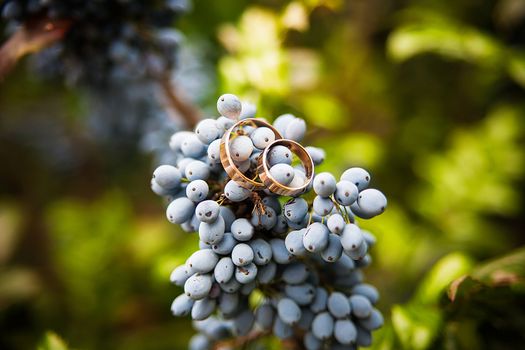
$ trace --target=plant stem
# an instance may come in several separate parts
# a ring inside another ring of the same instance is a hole
[[[186,124],[189,129],[193,129],[200,120],[200,113],[198,109],[187,101],[181,97],[181,95],[174,85],[171,81],[169,73],[159,79],[159,84],[164,94],[167,101],[168,106],[173,110],[179,113],[184,120]]]

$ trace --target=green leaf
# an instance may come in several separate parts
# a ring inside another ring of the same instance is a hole
[[[37,350],[66,350],[70,349],[68,347],[62,338],[61,338],[55,333],[51,331],[47,331],[37,348]]]
[[[388,350],[398,348],[398,342],[393,328],[391,323],[386,323],[383,327],[373,333],[373,340],[371,348],[373,350]]]
[[[445,328],[445,338],[457,348],[480,348],[472,342],[479,340],[484,344],[484,348],[496,348],[493,344],[498,344],[497,348],[515,348],[514,344],[522,344],[525,340],[525,315],[522,311],[525,307],[525,247],[512,253],[484,264],[475,269],[470,275],[461,277],[454,282],[449,289],[449,301],[444,302],[445,318],[449,326]],[[483,329],[483,333],[472,338],[472,332],[461,328],[464,324],[471,324],[470,328],[477,329]]]
[[[516,82],[525,88],[525,53],[507,49],[503,43],[484,33],[474,28],[441,16],[427,13],[423,10],[407,11],[411,15],[398,27],[390,35],[387,42],[387,52],[394,61],[402,62],[422,54],[436,54],[449,59],[460,60],[481,66],[485,68],[508,74]]]
[[[525,287],[525,246],[512,253],[482,265],[473,272],[472,276],[493,286],[496,285],[511,285]]]
[[[504,251],[511,245],[507,239],[494,239],[494,232],[501,231],[501,225],[497,226],[493,220],[488,220],[486,215],[507,216],[517,215],[520,208],[520,188],[517,183],[525,173],[525,148],[523,147],[524,125],[522,121],[523,109],[512,105],[504,104],[493,107],[484,120],[468,128],[456,129],[449,137],[447,150],[431,154],[424,154],[415,164],[417,175],[427,182],[414,192],[415,210],[432,221],[449,241],[462,243],[468,250],[493,254]]]
[[[449,289],[449,297],[453,302],[458,297],[466,298],[467,296],[485,289],[485,288],[509,286],[517,290],[525,291],[525,247],[517,250],[512,253],[479,266],[472,272],[470,276],[463,276],[455,280]]]
[[[512,53],[509,58],[508,63],[508,67],[507,69],[510,76],[519,84],[523,87],[525,87],[525,54],[521,53]]]
[[[423,53],[434,53],[449,58],[461,60],[486,66],[493,67],[504,60],[504,50],[502,45],[491,37],[471,27],[442,16],[420,9],[405,12],[405,19],[401,25],[390,34],[387,43],[387,53],[396,61],[401,62]]]
[[[417,301],[423,304],[433,304],[437,303],[442,293],[446,290],[450,283],[460,276],[464,275],[472,268],[473,264],[472,260],[464,254],[457,252],[447,255],[438,261],[427,274],[419,287],[415,297]]]
[[[436,336],[441,324],[441,313],[438,309],[419,305],[413,303],[406,305],[394,305],[392,309],[392,324],[398,338],[405,349],[426,349],[432,342]]]
[[[409,59],[417,55],[428,53],[434,53],[449,58],[456,59],[488,66],[492,66],[496,63],[501,61],[503,53],[502,49],[499,44],[487,36],[470,28],[464,27],[455,27],[450,25],[436,26],[412,25],[405,25],[395,30],[388,39],[387,48],[389,55],[396,61],[401,62]]]
[[[302,110],[304,110],[305,116],[309,124],[322,127],[333,130],[339,130],[344,123],[347,114],[343,109],[342,104],[332,96],[320,93],[313,93],[306,96],[302,102],[303,106]]]

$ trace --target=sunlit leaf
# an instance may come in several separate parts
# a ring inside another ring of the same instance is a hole
[[[341,127],[341,126],[348,117],[345,112],[340,102],[336,99],[329,95],[318,93],[308,94],[303,100],[301,109],[304,113],[309,125],[315,125],[319,127],[335,130]]]
[[[307,5],[310,9],[313,9],[321,6],[329,8],[333,10],[337,10],[341,8],[344,3],[342,0],[303,0],[301,1]]]
[[[427,53],[434,53],[450,58],[463,60],[474,63],[491,66],[498,62],[502,63],[503,50],[500,44],[489,36],[471,27],[466,26],[435,14],[430,15],[426,12],[412,13],[412,18],[395,29],[390,35],[387,42],[387,49],[390,56],[397,61],[404,61],[420,54]]]
[[[403,269],[408,273],[412,273],[412,268],[418,268],[418,264],[408,264],[409,261],[414,261],[414,254],[416,251],[415,247],[421,250],[419,246],[419,240],[416,233],[411,226],[409,218],[406,217],[400,208],[394,204],[389,206],[386,212],[375,220],[365,221],[361,224],[364,228],[371,231],[376,237],[380,243],[372,249],[376,256],[374,262],[384,268],[396,270]]]
[[[373,341],[372,345],[369,349],[376,350],[389,350],[394,349],[398,346],[398,342],[393,328],[391,323],[387,323],[381,328],[373,333]]]
[[[341,173],[348,168],[352,166],[359,166],[370,169],[380,162],[383,156],[385,151],[380,139],[373,135],[365,133],[348,133],[341,137],[331,137],[319,140],[328,154],[337,154],[337,157],[327,157],[321,168],[325,167],[336,173]]]
[[[523,87],[525,87],[525,54],[516,54],[512,53],[509,59],[508,70],[510,76],[518,83]]]
[[[307,10],[303,4],[297,1],[294,1],[287,5],[283,12],[281,16],[281,22],[283,26],[287,28],[292,29],[299,31],[304,31],[308,29],[309,23],[308,15]]]
[[[67,350],[69,349],[64,340],[55,333],[50,331],[48,332],[47,332],[37,348],[37,350]]]
[[[96,327],[97,322],[103,323],[108,321],[122,300],[122,295],[133,274],[121,272],[127,269],[131,270],[134,264],[126,250],[126,241],[132,237],[132,228],[133,222],[129,204],[122,194],[116,191],[108,194],[91,203],[86,203],[76,200],[62,200],[51,207],[47,214],[47,221],[52,241],[52,263],[58,271],[61,280],[68,292],[62,300],[74,312],[75,322],[82,322],[91,318],[90,327]]]
[[[427,53],[433,53],[447,58],[460,60],[479,65],[485,68],[502,72],[507,71],[510,77],[521,86],[525,86],[525,66],[524,53],[508,49],[503,44],[493,37],[474,28],[434,14],[421,10],[409,12],[413,16],[405,16],[407,19],[390,34],[387,44],[387,51],[392,59],[399,62],[405,61],[415,56]]]
[[[321,57],[313,50],[301,48],[302,49],[296,48],[288,50],[288,57],[293,64],[289,66],[290,84],[292,88],[300,91],[313,89],[318,84],[321,77]]]
[[[419,188],[415,200],[418,204],[415,209],[429,219],[446,235],[456,242],[467,242],[491,251],[503,250],[506,240],[492,240],[493,228],[480,214],[512,215],[520,210],[519,193],[515,183],[525,171],[525,153],[522,138],[525,133],[524,125],[520,121],[522,111],[519,109],[504,105],[493,109],[483,121],[473,127],[457,130],[451,135],[447,150],[431,155],[427,154],[416,161],[415,171],[427,184]]]
[[[398,338],[405,349],[415,349],[413,350],[427,349],[437,334],[441,322],[441,318],[439,310],[414,304],[404,305],[394,305],[392,309],[392,324]]]
[[[155,220],[149,219],[143,219],[138,222],[136,229],[130,237],[129,242],[131,251],[137,261],[144,264],[150,263],[154,259],[165,251],[167,246],[175,246],[178,240],[182,241],[185,234],[179,227],[172,225],[160,218]],[[179,251],[186,250],[179,246]]]
[[[418,288],[415,298],[418,302],[425,304],[433,304],[437,303],[440,297],[453,280],[469,272],[473,265],[472,259],[465,255],[459,252],[451,253],[439,260],[426,275],[424,279]]]

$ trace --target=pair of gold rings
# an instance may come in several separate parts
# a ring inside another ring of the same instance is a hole
[[[280,195],[291,196],[295,196],[304,193],[312,180],[314,167],[312,159],[304,147],[292,140],[283,139],[279,132],[270,124],[262,119],[252,118],[248,118],[239,121],[232,126],[224,135],[221,141],[220,148],[220,160],[225,170],[229,177],[243,187],[250,190],[259,190],[268,189],[272,192]],[[229,144],[233,135],[235,135],[237,130],[243,126],[258,127],[266,127],[272,130],[275,135],[275,140],[266,147],[258,158],[257,175],[254,179],[247,177],[236,165],[231,156]],[[306,179],[303,185],[299,187],[291,187],[281,184],[271,175],[268,163],[268,154],[271,148],[278,145],[287,147],[294,154],[298,157],[305,171]]]

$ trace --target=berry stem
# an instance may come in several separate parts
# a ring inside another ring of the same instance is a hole
[[[343,207],[344,211],[346,215],[346,222],[347,224],[351,222],[350,217],[348,213],[347,209],[344,205]]]
[[[345,206],[341,206],[331,195],[330,199],[336,207],[338,211],[343,217],[345,221],[347,224],[350,223],[350,219],[349,218],[348,213]],[[340,208],[342,207],[343,209]]]

